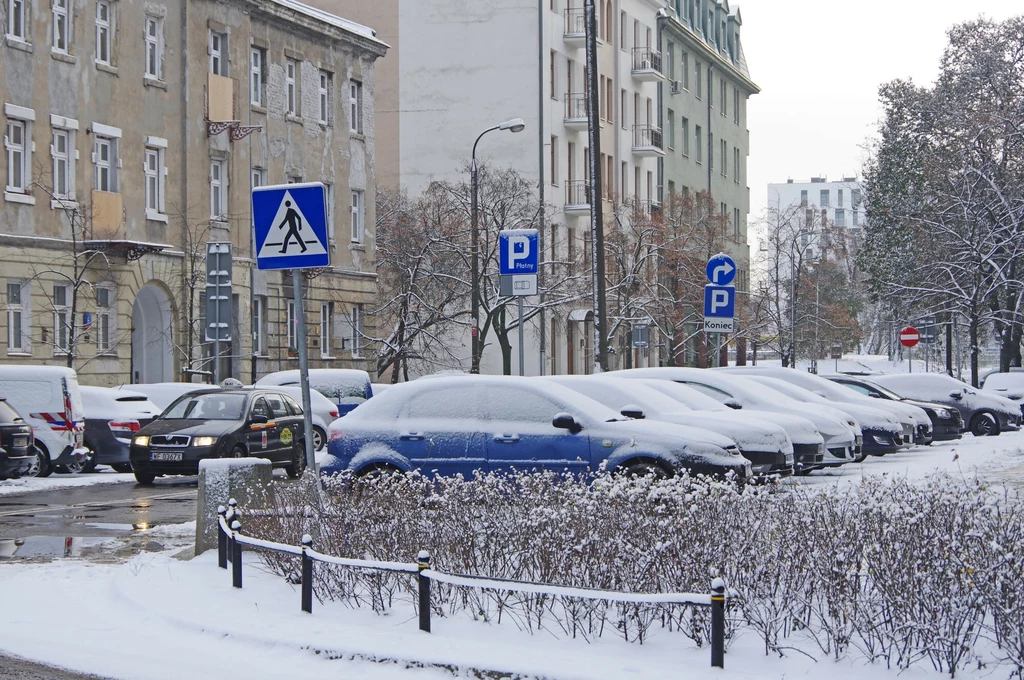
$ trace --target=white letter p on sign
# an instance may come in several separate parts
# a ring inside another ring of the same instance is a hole
[[[728,308],[729,296],[726,290],[713,290],[711,293],[710,309],[713,317],[715,316],[717,311],[722,308]]]
[[[508,260],[509,266],[513,271],[517,269],[517,262],[520,260],[527,260],[530,256],[530,239],[525,236],[512,236],[507,239],[508,245]]]

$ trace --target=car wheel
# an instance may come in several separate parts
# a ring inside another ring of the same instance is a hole
[[[374,478],[403,473],[400,469],[392,465],[385,463],[375,463],[359,470],[357,476],[361,478]]]
[[[317,426],[313,426],[313,444],[314,450],[318,452],[323,450],[327,440],[325,431],[321,428]]]
[[[975,414],[971,419],[970,430],[975,437],[999,435],[999,427],[995,416],[988,412],[983,411]]]
[[[651,476],[657,479],[664,479],[668,477],[668,473],[662,468],[656,464],[643,462],[636,462],[620,468],[621,474],[627,477],[640,477]]]
[[[299,441],[293,448],[292,461],[285,469],[287,476],[292,479],[296,479],[302,476],[307,467],[307,463],[305,453],[305,446],[304,441]]]
[[[32,466],[25,476],[28,477],[48,477],[53,471],[53,467],[50,461],[49,455],[45,449],[38,444],[34,444],[35,460]]]
[[[246,450],[244,447],[240,445],[236,445],[231,452],[231,458],[243,458],[247,457]]]
[[[808,476],[811,472],[813,468],[803,468],[795,470],[794,474],[798,476]]]
[[[110,466],[117,472],[122,473],[128,473],[132,472],[132,467],[130,462],[126,462],[122,463],[115,463]]]
[[[63,465],[55,466],[55,472],[62,474],[78,474],[92,471],[96,467],[95,456],[95,452],[90,449],[86,458],[81,461],[76,461]]]
[[[138,484],[143,485],[152,485],[156,477],[156,475],[152,473],[137,471],[135,471],[134,474]]]

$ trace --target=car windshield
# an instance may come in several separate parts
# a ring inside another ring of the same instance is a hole
[[[690,409],[712,411],[732,411],[728,407],[711,397],[690,387],[668,380],[643,380],[645,384],[673,399]]]
[[[893,400],[903,400],[901,396],[889,389],[880,385],[868,381],[864,381],[864,385],[868,387],[869,389],[874,390]]]
[[[0,424],[5,425],[24,422],[22,419],[15,410],[3,400],[0,400]]]
[[[222,394],[214,393],[188,396],[178,400],[162,415],[162,419],[237,420],[241,419],[246,396],[238,394]]]

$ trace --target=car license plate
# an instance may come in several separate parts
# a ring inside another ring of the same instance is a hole
[[[151,461],[178,462],[182,460],[182,452],[160,451],[154,451],[151,455]]]

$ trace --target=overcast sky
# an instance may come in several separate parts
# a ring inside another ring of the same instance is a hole
[[[995,21],[1024,13],[1023,0],[861,0],[855,3],[832,0],[730,0],[742,10],[742,39],[751,75],[762,91],[749,99],[748,122],[751,137],[748,176],[751,202],[750,225],[760,217],[766,202],[767,183],[822,176],[837,180],[844,176],[861,175],[866,138],[873,135],[881,115],[877,97],[878,85],[899,78],[910,78],[918,84],[931,84],[936,77],[941,54],[946,44],[946,29],[957,23],[978,18],[980,13]],[[752,254],[757,246],[752,237]]]

